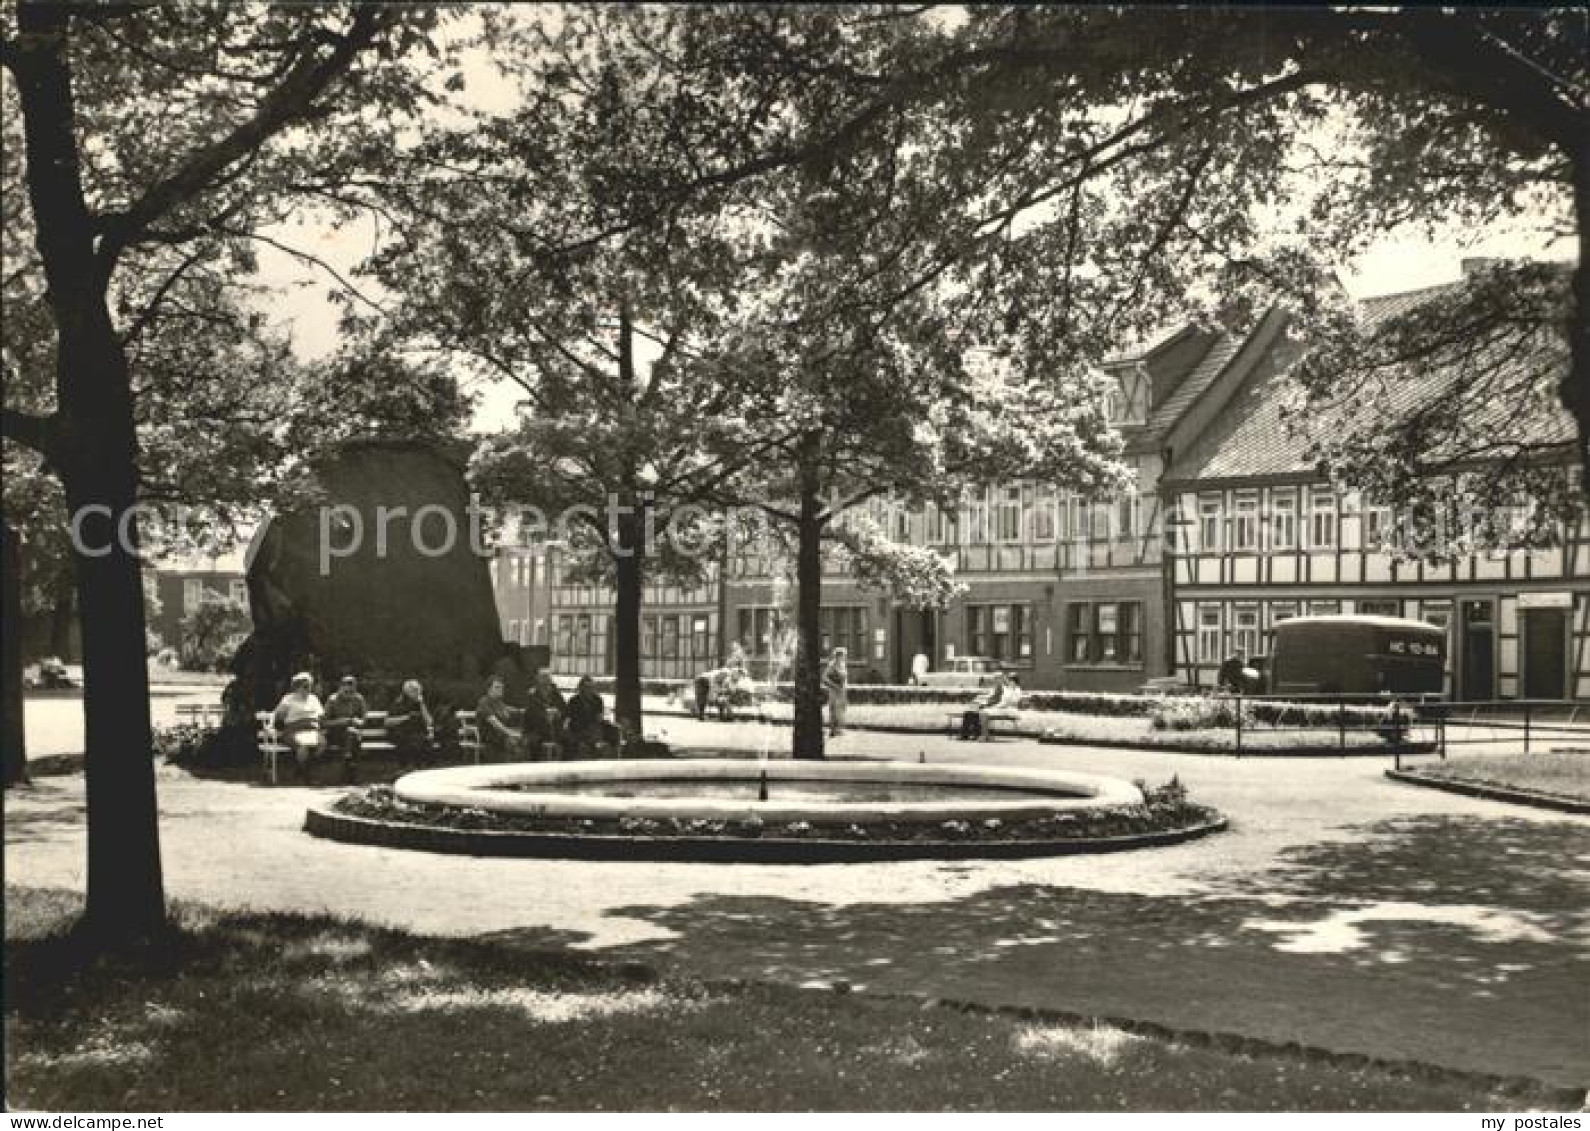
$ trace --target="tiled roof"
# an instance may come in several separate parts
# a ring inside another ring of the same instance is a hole
[[[1187,375],[1173,392],[1150,414],[1147,425],[1149,431],[1158,434],[1173,426],[1191,405],[1204,395],[1240,349],[1244,339],[1230,334],[1221,334],[1195,368]]]
[[[1178,456],[1167,477],[1174,480],[1212,479],[1311,473],[1314,469],[1306,457],[1308,438],[1295,432],[1283,418],[1283,406],[1299,392],[1284,366],[1271,373],[1263,368],[1241,386],[1208,429]],[[1474,409],[1471,419],[1479,431],[1489,427],[1508,435],[1528,435],[1532,441],[1565,442],[1575,436],[1573,423],[1553,395],[1546,396],[1543,404],[1489,402]],[[1384,388],[1385,402],[1376,409],[1398,416],[1420,406],[1463,395],[1463,374],[1455,369],[1406,369],[1388,378]],[[1361,304],[1364,321],[1371,326],[1399,316],[1460,284],[1447,284],[1415,291],[1372,298]],[[1355,404],[1343,409],[1348,417],[1363,406]],[[1521,363],[1498,357],[1497,365]]]

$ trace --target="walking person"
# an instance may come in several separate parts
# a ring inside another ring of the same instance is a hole
[[[847,649],[836,646],[822,674],[822,684],[828,703],[830,714],[830,738],[843,735],[847,702],[848,686]]]

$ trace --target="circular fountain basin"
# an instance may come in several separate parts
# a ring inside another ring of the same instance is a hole
[[[928,765],[898,762],[823,762],[702,759],[525,763],[445,768],[406,774],[393,785],[401,801],[518,816],[587,819],[683,819],[843,825],[877,822],[936,823],[952,820],[1031,820],[1071,813],[1143,803],[1141,791],[1129,782],[1105,776],[1071,772],[964,765]],[[769,800],[758,800],[764,773]]]

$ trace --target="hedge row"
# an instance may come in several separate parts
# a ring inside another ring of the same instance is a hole
[[[1084,692],[1034,691],[1024,693],[1020,705],[1023,710],[1056,711],[1125,717],[1144,717],[1150,714],[1159,701],[1153,697]],[[982,689],[929,687],[877,684],[851,684],[847,698],[850,704],[955,705],[969,703],[984,693]],[[642,694],[659,697],[683,697],[688,701],[693,694],[693,680],[648,678],[641,681]],[[781,682],[773,687],[772,698],[789,702],[793,697],[793,683]],[[611,677],[593,677],[596,690],[611,696],[615,682]]]
[[[1236,700],[1227,696],[1115,694],[1096,692],[1036,690],[1022,694],[1020,710],[1149,719],[1154,729],[1181,731],[1232,728],[1236,726]],[[1246,699],[1242,701],[1243,725],[1320,728],[1341,726],[1344,720],[1349,729],[1370,729],[1388,725],[1392,708],[1383,705],[1293,702]],[[971,702],[984,692],[978,689],[875,684],[851,684],[847,701],[853,705],[957,705]],[[642,694],[660,697],[682,697],[688,702],[693,694],[692,679],[642,679]],[[773,698],[784,702],[793,699],[793,684],[785,682],[773,687]],[[594,678],[599,692],[612,695],[615,683],[611,677]]]
[[[1392,724],[1392,707],[1379,705],[1291,702],[1247,699],[1241,701],[1241,719],[1244,726],[1263,724],[1278,727],[1321,729],[1344,726],[1353,730],[1386,728]],[[1168,696],[1152,701],[1150,715],[1152,729],[1179,731],[1236,728],[1238,700],[1230,697]]]

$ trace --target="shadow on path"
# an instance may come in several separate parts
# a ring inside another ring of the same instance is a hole
[[[1356,830],[1362,840],[1294,848],[1242,889],[1193,898],[1168,898],[1023,884],[936,904],[859,903],[841,906],[769,897],[708,895],[676,907],[633,906],[611,912],[667,929],[673,936],[618,948],[616,953],[707,976],[850,983],[854,988],[1131,1018],[1191,1029],[1225,1032],[1576,1086],[1590,1079],[1590,961],[1585,943],[1590,876],[1584,867],[1590,833],[1584,825],[1452,817],[1388,821]]]

